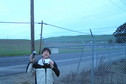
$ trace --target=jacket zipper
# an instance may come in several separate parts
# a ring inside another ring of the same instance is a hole
[[[47,84],[47,69],[45,67],[45,84]]]

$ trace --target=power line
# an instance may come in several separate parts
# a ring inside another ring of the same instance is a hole
[[[74,32],[85,34],[89,34],[90,33],[85,33],[83,32],[70,29],[62,27],[61,27],[54,25],[46,23],[34,22],[34,24],[42,24],[54,27],[65,30],[69,31]],[[0,21],[0,23],[6,23],[19,24],[30,24],[30,22],[8,22]],[[110,27],[100,27],[96,29],[102,28],[112,28]],[[116,27],[118,26],[114,26],[112,27]],[[91,29],[92,29],[92,28],[88,28]],[[94,28],[95,29],[97,28]]]
[[[0,21],[0,23],[5,23],[16,24],[30,24],[30,22],[8,22]],[[34,22],[34,24],[38,24],[38,22]]]
[[[12,37],[10,38],[15,38],[24,34],[25,31],[26,33],[28,29],[24,29],[26,30],[22,31],[19,33]]]
[[[65,28],[54,25],[46,23],[43,23],[44,25],[48,25],[54,27],[66,30],[79,33],[88,34],[83,32],[78,31]],[[30,24],[30,22],[8,22],[0,21],[0,23],[7,23],[20,24]],[[34,22],[34,24],[42,24],[38,22],[37,22]]]
[[[121,0],[120,0],[125,6],[126,4],[126,3],[125,3]]]
[[[47,25],[58,28],[70,31],[79,33],[88,34],[83,32],[78,31],[65,28],[54,25],[46,23],[42,23],[46,25]]]
[[[117,26],[111,26],[109,27],[99,27],[95,28],[95,27],[92,29],[107,29],[105,28],[111,29],[109,28],[119,27]],[[91,29],[93,28],[88,28]]]
[[[110,2],[119,8],[125,12],[126,12],[126,10],[123,9],[110,0],[109,0]]]
[[[10,24],[30,24],[30,22],[5,22],[5,21],[0,21],[0,23],[10,23]],[[118,27],[118,26],[110,26],[110,27],[96,27],[96,28],[94,27],[94,29],[98,29],[98,28],[111,28],[111,27]],[[34,22],[34,24],[42,24],[42,23],[39,22]],[[52,24],[44,23],[43,24],[45,24],[46,25],[52,26]],[[88,29],[92,29],[92,28],[88,28]],[[53,26],[55,26],[56,27],[54,24]],[[63,28],[61,27],[61,28]],[[58,26],[57,27],[58,27]]]

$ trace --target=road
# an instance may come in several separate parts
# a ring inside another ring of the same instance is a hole
[[[74,70],[70,67],[70,65],[71,67],[74,63],[75,64],[74,66],[77,70],[77,68],[80,60],[81,62],[81,64],[82,62],[84,67],[84,65],[86,66],[87,64],[91,64],[92,60],[92,52],[84,52],[82,53],[75,53],[59,54],[52,54],[51,57],[52,60],[56,60],[55,61],[58,65],[58,66],[60,69],[65,69],[66,67],[65,66],[69,66],[69,67],[67,67],[67,72],[68,71]],[[0,57],[0,77],[2,76],[14,74],[20,73],[24,73],[26,69],[27,65],[29,62],[29,56],[6,56],[4,57]],[[106,61],[115,60],[119,59],[124,58],[126,53],[123,51],[125,50],[121,51],[121,49],[119,53],[116,52],[119,50],[112,50],[110,51],[102,51],[94,52],[94,64],[96,64],[101,57],[104,57]],[[41,55],[37,55],[36,57],[36,61],[37,60],[41,58]],[[80,59],[81,55],[82,56],[81,61]],[[107,53],[110,52],[109,54]],[[60,70],[62,71],[64,70]]]

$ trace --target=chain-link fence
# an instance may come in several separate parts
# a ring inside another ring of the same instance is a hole
[[[112,35],[109,36],[105,35],[100,35],[100,37],[97,35],[95,35],[93,39],[90,37],[91,40],[82,39],[79,41],[56,41],[50,42],[52,41],[46,41],[45,47],[47,47],[51,48],[52,52],[56,54],[52,54],[52,60],[54,56],[54,58],[57,58],[56,61],[58,64],[61,71],[61,78],[60,80],[65,84],[125,84],[126,82],[125,78],[126,78],[126,56],[126,44],[124,43],[116,43],[116,40],[114,36]]]

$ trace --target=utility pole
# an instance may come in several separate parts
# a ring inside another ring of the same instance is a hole
[[[39,54],[41,54],[42,42],[42,37],[43,25],[43,21],[40,23],[38,24],[41,24],[41,28],[40,39],[40,43]]]
[[[30,9],[31,21],[31,53],[35,50],[34,43],[34,0],[30,0]]]
[[[92,83],[90,84],[94,84],[94,44],[95,40],[94,42],[94,37],[92,33],[91,28],[90,31],[92,38],[93,45],[92,46],[92,70],[91,68],[92,73],[91,80]]]

